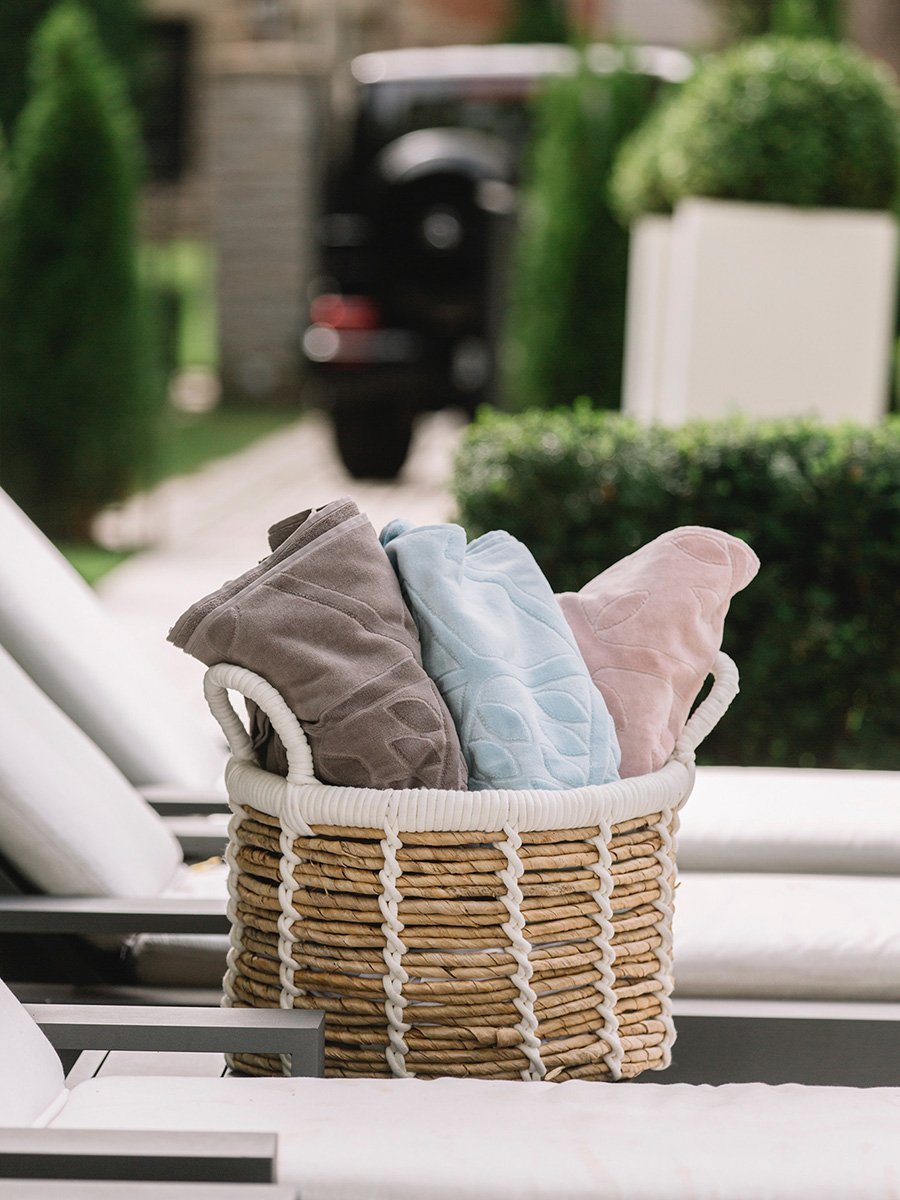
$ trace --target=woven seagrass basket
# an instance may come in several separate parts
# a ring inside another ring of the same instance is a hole
[[[325,1074],[337,1076],[473,1076],[506,1079],[627,1078],[668,1065],[675,1034],[671,1013],[673,903],[678,812],[693,786],[695,748],[722,716],[737,691],[737,671],[729,658],[718,655],[713,688],[688,721],[669,761],[654,774],[568,791],[501,791],[375,790],[325,785],[316,780],[306,736],[276,690],[252,672],[223,663],[209,669],[204,684],[209,706],[226,733],[233,754],[225,774],[232,812],[228,853],[232,939],[225,982],[226,1005],[316,1008],[326,1012]],[[255,764],[249,736],[230,702],[229,690],[241,693],[265,710],[288,750],[288,778],[266,773]],[[254,1074],[283,1074],[281,1059],[239,1054],[231,1065]]]

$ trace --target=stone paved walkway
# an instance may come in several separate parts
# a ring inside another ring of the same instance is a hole
[[[192,475],[170,480],[100,521],[100,533],[109,543],[150,545],[101,579],[98,590],[108,609],[179,688],[196,695],[199,707],[205,708],[201,690],[202,666],[164,641],[169,628],[188,605],[252,566],[267,554],[266,531],[273,522],[292,513],[350,494],[378,530],[396,515],[420,523],[452,519],[454,504],[448,488],[453,455],[465,422],[456,413],[440,412],[420,419],[411,454],[398,480],[390,482],[359,482],[347,475],[333,449],[329,427],[321,415],[307,414],[297,424],[264,439],[237,455],[213,463]]]

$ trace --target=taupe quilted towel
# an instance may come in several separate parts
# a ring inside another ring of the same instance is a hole
[[[453,721],[435,686],[423,669],[417,630],[403,600],[397,579],[371,524],[348,497],[279,523],[269,532],[274,551],[256,567],[191,606],[173,626],[168,639],[204,663],[231,662],[257,672],[278,690],[307,732],[318,777],[327,782],[373,788],[404,787],[464,788],[468,776]],[[269,769],[284,769],[283,753],[273,744],[265,722],[256,721],[259,760]]]

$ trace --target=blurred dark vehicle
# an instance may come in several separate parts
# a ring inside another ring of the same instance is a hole
[[[494,335],[499,317],[505,259],[513,221],[515,189],[529,132],[530,100],[546,77],[576,70],[576,51],[563,45],[490,45],[405,49],[360,55],[351,62],[353,97],[349,118],[332,139],[323,215],[319,223],[319,277],[303,342],[304,353],[333,421],[338,449],[346,468],[354,477],[391,478],[400,470],[408,450],[415,416],[423,411],[458,405],[469,415],[491,396]],[[630,67],[665,84],[683,80],[691,71],[690,59],[670,48],[635,47],[628,50]],[[622,50],[599,44],[587,48],[588,62],[599,73],[610,73],[622,64]]]

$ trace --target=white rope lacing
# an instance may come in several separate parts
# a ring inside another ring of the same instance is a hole
[[[524,1080],[541,1080],[548,1070],[541,1057],[541,1042],[537,1035],[538,1019],[534,1009],[537,995],[530,983],[533,973],[530,957],[532,946],[523,933],[526,921],[521,909],[523,897],[519,881],[525,869],[519,851],[523,842],[518,830],[509,823],[502,827],[507,839],[498,846],[506,857],[507,865],[496,872],[506,890],[501,897],[509,918],[501,925],[510,943],[511,951],[516,963],[516,970],[511,978],[518,988],[518,995],[512,1000],[521,1017],[516,1026],[528,1064],[520,1073]]]
[[[596,848],[598,857],[592,868],[598,879],[598,888],[592,895],[597,909],[590,914],[598,926],[598,932],[592,939],[599,952],[596,964],[601,976],[594,985],[599,994],[596,1007],[602,1022],[602,1036],[610,1048],[603,1057],[613,1079],[621,1079],[624,1052],[619,1035],[619,1023],[616,1009],[615,974],[613,968],[615,953],[613,942],[614,931],[611,898],[614,885],[610,844],[612,835],[610,823],[602,817],[598,820],[599,834],[589,840]]]
[[[665,1028],[662,1061],[657,1069],[664,1069],[671,1064],[671,1051],[676,1035],[669,998],[673,988],[673,945],[672,928],[674,909],[674,890],[672,883],[675,867],[675,836],[680,821],[677,807],[664,810],[654,828],[660,837],[660,844],[654,855],[660,865],[660,872],[658,880],[660,896],[651,903],[661,915],[655,927],[661,939],[657,952],[658,969],[652,977],[660,983],[661,1012],[659,1017]]]
[[[388,1044],[385,1050],[385,1056],[392,1073],[395,1077],[411,1077],[413,1073],[407,1070],[405,1060],[409,1049],[404,1037],[411,1027],[402,1019],[407,1001],[403,994],[403,988],[410,978],[402,962],[407,948],[400,935],[404,927],[398,915],[399,905],[402,895],[397,884],[402,872],[397,856],[402,843],[389,821],[384,821],[385,838],[380,842],[385,865],[378,874],[382,889],[377,900],[384,919],[381,928],[386,942],[382,952],[387,969],[382,978],[386,998],[384,1007],[387,1020]]]
[[[280,880],[278,890],[279,901],[278,938],[280,996],[279,1001],[281,1009],[293,1009],[295,998],[306,993],[295,984],[296,964],[294,946],[298,939],[293,927],[294,923],[302,919],[295,905],[295,895],[298,890],[294,871],[302,860],[295,850],[296,833],[282,824],[279,836],[279,846],[281,853],[279,864]],[[280,1054],[283,1075],[289,1075],[291,1068],[290,1055]]]
[[[223,981],[223,992],[222,1007],[232,1007],[236,1004],[235,982],[240,974],[237,959],[243,948],[243,936],[244,926],[238,915],[238,903],[239,897],[237,885],[241,870],[237,862],[237,854],[240,844],[239,834],[240,826],[246,815],[246,810],[235,798],[229,797],[231,814],[228,825],[228,839],[224,855],[228,870],[226,879],[227,891],[226,913],[230,922],[229,945],[226,957],[226,969]],[[230,1068],[235,1069],[233,1054],[226,1053],[225,1058]]]

